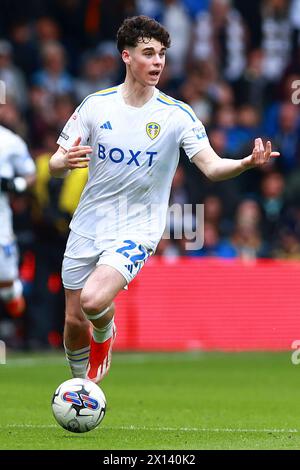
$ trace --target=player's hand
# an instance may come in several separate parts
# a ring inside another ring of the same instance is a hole
[[[261,138],[255,138],[255,145],[252,154],[247,157],[243,158],[243,164],[246,170],[247,169],[259,167],[269,162],[271,158],[275,158],[280,156],[280,152],[272,152],[272,145],[270,141],[267,141],[265,148]]]
[[[89,146],[80,145],[81,137],[78,137],[75,141],[72,146],[64,155],[64,161],[65,167],[72,170],[76,168],[84,168],[88,167],[90,159],[87,155],[92,153],[93,149]]]

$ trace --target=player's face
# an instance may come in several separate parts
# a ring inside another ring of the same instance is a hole
[[[136,80],[143,85],[154,86],[158,83],[159,79],[165,64],[165,56],[166,48],[159,41],[152,39],[148,42],[140,41],[136,47],[130,49],[127,63],[130,67],[130,70],[135,80]]]

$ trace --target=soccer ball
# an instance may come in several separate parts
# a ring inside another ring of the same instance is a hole
[[[83,433],[92,430],[101,422],[104,417],[106,409],[106,399],[104,393],[96,384],[89,380],[73,378],[62,383],[55,392],[52,399],[52,411],[57,422],[66,430],[76,433]]]

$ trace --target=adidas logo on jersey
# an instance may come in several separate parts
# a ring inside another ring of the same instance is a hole
[[[107,129],[113,130],[112,129],[112,127],[110,121],[108,121],[106,122],[100,126],[100,128]]]

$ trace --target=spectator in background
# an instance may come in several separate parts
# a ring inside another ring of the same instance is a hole
[[[208,85],[206,79],[196,70],[192,71],[183,83],[179,90],[180,98],[192,106],[197,116],[201,117],[201,119],[205,125],[209,125],[211,121],[212,111],[212,104],[210,99],[207,93]]]
[[[161,21],[161,18],[163,10],[163,5],[161,0],[137,0],[136,3],[137,10],[139,15],[143,15],[151,17],[158,21]]]
[[[169,205],[175,204],[179,204],[182,206],[185,204],[189,204],[190,200],[191,200],[188,189],[187,184],[185,172],[183,166],[179,164],[177,168],[173,179],[172,184],[169,202]]]
[[[248,31],[249,45],[251,49],[255,49],[260,47],[261,41],[261,33],[260,16],[260,12],[262,0],[253,0],[249,1],[241,0],[234,0],[234,4],[237,9],[241,14],[246,25],[247,31]]]
[[[158,245],[156,251],[156,256],[160,256],[171,261],[175,260],[175,261],[181,256],[185,255],[184,250],[181,249],[181,245],[180,240],[172,240],[168,237],[163,236]]]
[[[220,152],[227,157],[228,155],[226,148],[227,150],[227,136],[226,131],[223,127],[219,126],[221,127],[213,127],[211,128],[209,133],[210,137],[210,142],[215,146],[213,147],[217,149],[216,151]]]
[[[240,196],[239,188],[240,184],[239,182],[242,175],[237,179],[229,181],[220,181],[217,185],[210,181],[201,174],[195,174],[188,165],[186,169],[187,179],[187,184],[191,198],[194,203],[205,203],[205,199],[207,195],[212,194],[217,195],[222,200],[223,210],[223,215],[226,219],[232,217]],[[226,152],[226,134],[224,130],[220,128],[212,128],[209,133],[209,139],[211,144],[217,153],[223,155],[225,159],[229,156]],[[253,173],[256,170],[252,170]]]
[[[99,43],[95,50],[95,53],[103,67],[104,78],[111,84],[115,82],[118,78],[119,68],[120,64],[121,64],[117,49],[113,41],[103,41]]]
[[[240,78],[245,67],[246,61],[246,50],[247,36],[245,26],[242,18],[238,11],[233,8],[231,4],[231,0],[212,0],[210,4],[210,10],[207,12],[201,12],[196,16],[194,30],[194,36],[192,48],[192,52],[194,60],[209,60],[213,57],[217,62],[222,75],[225,79],[234,82]]]
[[[41,48],[48,43],[53,42],[57,42],[61,41],[61,33],[60,28],[57,22],[48,16],[42,16],[37,19],[35,26],[35,30],[37,42]]]
[[[262,130],[260,127],[260,116],[257,109],[253,106],[248,104],[243,104],[240,108],[236,109],[236,119],[234,125],[233,125],[227,129],[227,143],[226,152],[234,157],[238,155],[242,152],[247,148],[255,137],[256,133],[261,134]]]
[[[247,58],[247,65],[241,77],[235,85],[235,94],[237,105],[248,103],[253,106],[259,111],[261,112],[269,97],[266,96],[266,91],[267,81],[263,74],[263,51],[260,49],[254,49],[249,54]]]
[[[95,27],[95,32],[94,37],[97,37],[97,42],[102,41],[114,41],[116,36],[119,24],[123,21],[123,19],[137,15],[138,13],[137,5],[135,0],[116,0],[112,1],[103,1],[99,2],[100,6],[100,13],[99,24],[97,30]],[[92,18],[91,14],[89,19],[87,14],[85,21],[86,29],[88,26],[88,18],[91,23]],[[90,10],[92,7],[93,1],[90,1],[89,4]]]
[[[279,112],[279,129],[273,137],[277,147],[283,156],[277,163],[277,167],[286,174],[300,167],[300,126],[299,111],[297,107],[290,102],[285,102],[280,105]]]
[[[209,223],[213,225],[218,228],[219,232],[222,237],[226,237],[230,234],[232,229],[232,225],[229,219],[224,216],[224,205],[222,200],[217,194],[208,194],[205,198],[203,202],[204,206],[204,224]]]
[[[67,94],[63,94],[58,96],[54,96],[53,101],[53,121],[51,127],[52,129],[56,129],[60,133],[63,128],[66,121],[72,113],[74,109],[75,105],[74,99],[73,99],[72,95]]]
[[[40,66],[38,45],[35,39],[34,33],[34,29],[33,24],[28,21],[22,20],[20,22],[15,22],[12,26],[10,34],[14,53],[14,61],[17,67],[21,69],[25,76],[27,84],[28,84],[32,75]]]
[[[277,171],[271,171],[264,175],[261,183],[260,202],[263,213],[263,220],[262,224],[263,228],[263,235],[265,239],[269,241],[271,246],[273,245],[277,237],[279,229],[283,222],[284,210],[286,206],[285,191],[285,181],[283,175]]]
[[[0,38],[0,80],[5,83],[6,92],[6,96],[14,100],[17,106],[23,111],[24,111],[27,105],[27,91],[25,79],[22,71],[15,66],[13,62],[13,51],[11,43],[8,41]]]
[[[29,109],[26,117],[30,125],[28,129],[30,143],[36,151],[40,151],[49,128],[51,128],[54,119],[53,108],[53,98],[51,94],[47,89],[40,85],[33,85],[29,90]]]
[[[216,62],[212,60],[209,61],[202,61],[195,63],[190,63],[188,67],[190,70],[186,79],[180,89],[181,96],[185,100],[192,106],[196,113],[206,125],[211,125],[214,109],[219,106],[233,105],[234,101],[233,88],[220,77]]]
[[[12,25],[20,21],[34,22],[37,18],[45,13],[45,7],[48,2],[54,0],[44,0],[43,2],[35,0],[28,0],[25,2],[20,2],[20,0],[1,0],[0,29],[5,36],[8,35]]]
[[[221,226],[221,219],[223,207],[222,206],[222,202],[220,198],[216,195],[212,194],[208,194],[204,200],[204,220],[205,222],[209,222],[217,226]]]
[[[78,54],[81,47],[82,47],[78,41],[80,33],[80,28],[76,29],[77,38],[75,39],[73,35],[70,35],[70,23],[73,24],[73,17],[66,16],[67,20],[63,23],[64,25],[62,30],[61,26],[54,17],[54,10],[53,13],[53,17],[45,15],[38,18],[35,25],[36,40],[40,50],[42,51],[45,45],[52,43],[58,43],[63,47],[65,54],[68,58],[69,71],[73,74],[77,73],[79,68],[78,65]],[[81,32],[81,38],[83,38],[83,34]],[[68,34],[65,33],[67,29]],[[83,22],[82,18],[80,22]]]
[[[217,128],[222,129],[226,136],[225,143],[226,141],[225,153],[232,155],[228,150],[231,146],[229,144],[228,138],[230,134],[234,132],[235,127],[237,123],[237,111],[235,107],[231,104],[227,105],[222,105],[217,108],[215,112],[215,124]],[[235,153],[235,148],[232,152]]]
[[[55,95],[45,88],[41,86],[32,86],[30,90],[30,111],[28,114],[28,119],[31,123],[29,130],[30,139],[37,152],[40,152],[43,147],[44,139],[47,139],[48,133],[54,130],[59,133],[62,129],[64,120],[68,113],[75,105],[73,96],[68,94]]]
[[[234,95],[232,87],[224,81],[219,79],[214,82],[210,80],[208,86],[207,93],[212,102],[215,106],[223,106],[230,105],[234,104]]]
[[[285,185],[286,183],[285,192],[288,212],[295,212],[297,215],[296,220],[297,218],[297,226],[299,227],[299,231],[298,233],[300,238],[300,213],[297,209],[300,205],[300,169],[296,169],[296,170],[287,175],[286,174]]]
[[[191,20],[181,1],[177,0],[164,0],[164,8],[161,21],[168,30],[170,34],[172,45],[169,50],[168,59],[170,70],[173,80],[180,82],[185,75],[185,71],[186,59],[191,39],[190,37],[192,26]]]
[[[70,54],[70,45],[75,52],[76,56],[72,54],[69,56],[74,60],[89,47],[91,46],[90,41],[94,35],[94,31],[95,25],[99,30],[100,8],[100,2],[77,0],[51,0],[48,4],[46,14],[60,26],[64,41],[64,46],[66,46],[69,54]],[[75,71],[77,68],[74,63]]]
[[[83,60],[80,77],[76,80],[75,87],[75,94],[78,101],[80,101],[86,96],[99,90],[111,87],[117,79],[119,68],[119,56],[115,47],[114,43],[108,42],[104,42],[99,44],[97,48],[90,53],[87,53]]]
[[[20,137],[25,138],[27,134],[28,127],[18,107],[14,101],[9,98],[5,105],[0,105],[0,124],[12,131],[18,134]]]
[[[292,96],[296,91],[296,97],[300,96],[296,89],[293,88],[293,84],[298,82],[298,80],[300,84],[300,61],[299,64],[299,72],[297,73],[295,64],[291,63],[287,69],[285,74],[282,78],[280,82],[276,87],[276,93],[273,93],[273,98],[269,101],[264,110],[262,115],[263,119],[264,134],[268,136],[272,136],[276,135],[279,131],[280,112],[281,106],[284,102],[292,102]],[[295,107],[297,108],[297,104]]]
[[[206,222],[203,227],[198,226],[198,230],[204,230],[204,244],[201,249],[193,250],[187,250],[186,253],[187,256],[196,257],[213,257],[228,258],[232,258],[237,257],[229,241],[226,239],[221,238],[218,227],[213,224],[209,222]],[[198,236],[199,240],[201,238]]]
[[[42,68],[33,75],[33,84],[46,89],[51,94],[64,94],[73,92],[74,86],[73,77],[66,71],[66,60],[64,48],[57,42],[47,42],[42,48],[42,61],[43,65]]]
[[[247,199],[243,201],[237,206],[235,225],[231,239],[232,247],[236,257],[249,260],[251,259],[264,258],[269,256],[269,246],[264,240],[260,226],[261,222],[261,210],[258,203],[255,200]]]
[[[290,15],[290,19],[294,32],[294,49],[298,49],[300,46],[300,13],[299,15],[300,9],[300,0],[291,0]]]
[[[215,115],[215,123],[216,127],[224,132],[225,136],[225,153],[231,157],[229,158],[235,158],[239,153],[243,147],[245,147],[249,140],[249,135],[253,133],[251,127],[256,128],[258,118],[254,109],[249,107],[244,109],[240,114],[238,109],[231,104],[227,105],[222,105],[217,108]],[[239,119],[242,125],[239,125]]]
[[[263,76],[271,83],[278,82],[290,60],[292,47],[292,27],[289,15],[289,0],[264,0],[261,5],[262,25],[262,40],[261,47],[263,51]]]
[[[273,257],[276,258],[290,260],[300,260],[300,243],[299,239],[293,230],[292,230],[287,227],[285,227],[280,230],[279,234],[279,238],[276,244],[275,248],[272,253]]]
[[[102,66],[98,58],[95,54],[91,53],[92,54],[86,54],[82,62],[80,75],[78,79],[76,79],[75,86],[75,95],[78,102],[79,102],[85,97],[97,90],[111,86],[103,76],[104,72]]]
[[[224,145],[224,153],[232,158],[236,158],[240,152],[248,152],[251,148],[251,136],[256,131],[261,132],[259,124],[260,116],[257,110],[252,106],[246,104],[238,108],[232,105],[223,105],[216,109],[215,116],[216,132],[215,128],[209,135],[211,141],[212,137],[217,140],[217,145]],[[255,169],[248,175],[240,175],[239,179],[226,187],[226,190],[233,196],[236,203],[240,196],[248,193],[257,192],[257,188],[261,177],[261,171]],[[225,190],[225,180],[223,183]],[[225,200],[230,199],[225,196]],[[231,206],[231,214],[233,208]]]
[[[174,96],[178,98],[180,97],[180,94],[178,88],[178,84],[173,81],[169,65],[166,63],[165,67],[162,73],[160,81],[160,87],[161,89],[165,94]]]
[[[196,16],[199,12],[207,11],[209,7],[210,0],[182,0],[182,2],[185,6],[187,10],[192,18]]]
[[[169,244],[166,240],[163,244],[163,250],[169,254],[177,252],[178,255],[185,250],[181,246],[180,240],[184,233],[190,233],[195,227],[196,223],[192,204],[190,203],[191,199],[188,188],[185,171],[183,165],[178,165],[173,179],[172,184],[169,202],[169,207],[167,215],[167,219],[164,236],[171,239]]]

